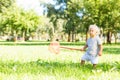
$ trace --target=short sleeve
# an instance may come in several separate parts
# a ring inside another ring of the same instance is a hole
[[[97,41],[98,45],[101,45],[102,44],[102,40],[98,37],[97,36]]]

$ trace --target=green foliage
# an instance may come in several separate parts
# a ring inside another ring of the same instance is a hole
[[[15,46],[16,45],[17,46],[21,46],[19,45],[24,46],[25,46],[29,45],[27,46],[32,45],[37,45],[41,46],[45,45],[49,45],[50,44],[49,40],[48,42],[44,41],[28,41],[21,43],[23,42],[15,42],[17,43],[12,42],[2,41],[1,40],[0,45],[4,45]],[[60,42],[60,45],[72,46],[73,45],[77,46],[78,45],[84,45],[86,43],[84,42]]]
[[[16,0],[0,0],[0,12],[4,12],[4,8],[8,8],[9,7],[16,2],[14,1]]]
[[[24,11],[23,9],[19,8],[15,5],[12,6],[8,8],[5,8],[4,11],[4,13],[1,13],[1,19],[0,19],[1,21],[0,26],[1,24],[0,28],[2,29],[2,32],[16,36],[19,35],[17,34],[23,35],[24,32],[25,34],[24,34],[26,37],[26,34],[29,34],[34,31],[36,30],[36,29],[39,25],[40,23],[41,25],[41,21],[40,18],[33,10],[29,11]]]
[[[64,20],[66,22],[63,25],[64,30],[62,31],[68,34],[70,38],[70,34],[75,35],[73,34],[83,33],[87,33],[87,32],[89,25],[94,24],[98,25],[102,30],[103,28],[103,31],[100,31],[107,35],[107,33],[111,32],[115,34],[117,33],[120,28],[120,13],[119,15],[120,11],[120,7],[119,3],[120,5],[120,0],[55,0],[56,2],[56,4],[54,5],[51,4],[51,7],[49,4],[48,8],[49,12],[48,10],[48,14],[50,17],[52,22],[55,24],[57,23],[57,19],[60,18]],[[60,6],[61,5],[63,6],[58,9],[55,9],[56,6]],[[63,8],[62,10],[60,9]],[[62,5],[63,4],[65,5]]]

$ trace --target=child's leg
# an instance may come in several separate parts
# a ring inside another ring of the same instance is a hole
[[[84,65],[85,64],[85,60],[81,60],[81,65]]]
[[[81,63],[79,64],[84,65],[86,60],[88,59],[88,55],[86,53],[82,56],[81,61]]]
[[[98,57],[93,57],[91,58],[91,62],[93,65],[93,69],[95,69],[98,63]]]
[[[93,64],[93,69],[96,69],[97,64]]]

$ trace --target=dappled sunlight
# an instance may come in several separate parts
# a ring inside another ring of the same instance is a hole
[[[0,3],[0,80],[120,80],[120,0],[1,0]]]
[[[85,62],[87,63],[83,66],[80,65],[80,61],[81,57],[84,53],[84,52],[72,50],[61,49],[60,53],[59,54],[55,54],[50,52],[49,53],[48,46],[0,46],[0,54],[1,52],[0,61],[0,78],[7,80],[6,79],[10,80],[14,78],[15,79],[17,80],[18,78],[22,80],[32,80],[37,79],[37,80],[41,79],[56,80],[56,79],[61,80],[61,79],[66,80],[72,79],[73,80],[85,79],[93,80],[100,79],[100,80],[105,78],[106,79],[111,80],[112,78],[112,77],[116,76],[115,80],[116,79],[118,79],[120,75],[119,73],[120,69],[120,58],[119,60],[120,55],[115,53],[114,54],[110,54],[106,53],[109,52],[108,48],[105,48],[104,52],[103,50],[103,54],[100,58],[99,56],[99,64],[97,65],[97,69],[93,69],[92,66],[93,65],[89,62]],[[77,47],[79,46],[74,46]],[[116,48],[115,50],[117,50]],[[84,74],[86,75],[83,75]]]
[[[76,60],[77,59],[78,61],[83,53],[79,51],[72,51],[68,50],[70,51],[64,51],[62,48],[59,54],[55,54],[50,52],[49,53],[48,46],[1,46],[0,49],[1,57],[0,55],[2,61],[12,60],[24,62],[34,61],[38,59],[49,60],[54,60],[52,61],[56,60],[63,61],[68,60],[72,60],[76,62]],[[78,55],[80,56],[76,56],[77,55]],[[75,60],[75,56],[76,58]]]
[[[87,63],[85,66],[80,66],[80,64],[79,63],[69,62],[65,62],[53,61],[38,59],[37,61],[33,61],[24,63],[12,61],[4,62],[0,61],[1,72],[2,72],[1,74],[2,76],[7,76],[4,78],[6,79],[6,77],[9,78],[10,79],[15,78],[13,79],[20,77],[22,78],[20,79],[24,79],[26,80],[27,77],[31,79],[35,78],[36,79],[41,78],[39,79],[46,78],[50,79],[53,78],[57,78],[62,79],[60,78],[64,79],[73,78],[80,79],[78,78],[86,79],[86,77],[90,78],[90,79],[94,79],[98,78],[99,79],[103,79],[103,77],[107,79],[112,79],[112,76],[116,76],[116,79],[118,78],[117,76],[120,76],[119,72],[120,70],[120,64],[119,62],[113,63],[102,63],[98,64],[98,69],[96,70],[92,69],[92,65]],[[87,76],[85,77],[84,75],[81,74],[85,74]],[[41,75],[43,77],[38,77]],[[97,77],[92,77],[95,76]],[[16,71],[15,69],[16,67]],[[36,77],[35,75],[36,73]],[[2,67],[3,66],[5,67]],[[80,75],[82,76],[79,76]],[[46,77],[47,76],[49,77]],[[53,77],[50,77],[51,76]]]

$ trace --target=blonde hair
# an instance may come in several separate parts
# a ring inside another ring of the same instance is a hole
[[[91,28],[95,30],[96,32],[96,34],[100,34],[100,28],[99,30],[98,26],[94,25],[90,25],[89,28],[89,32]]]

